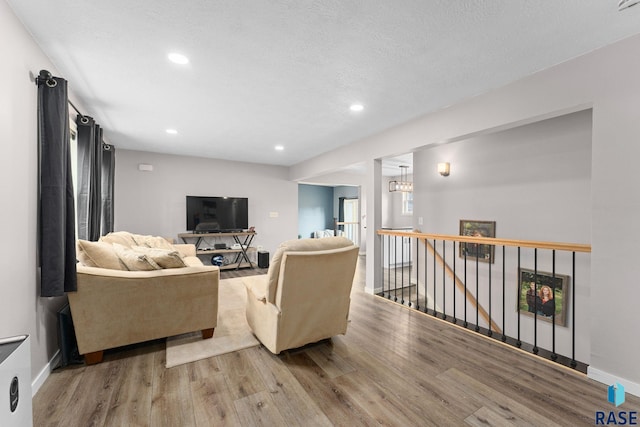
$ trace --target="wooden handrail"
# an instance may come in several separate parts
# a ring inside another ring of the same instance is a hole
[[[394,236],[411,237],[419,239],[425,239],[474,243],[486,245],[522,247],[577,252],[591,253],[591,244],[585,244],[537,241],[509,239],[452,235],[425,233],[409,231],[387,230],[378,230],[376,234]]]

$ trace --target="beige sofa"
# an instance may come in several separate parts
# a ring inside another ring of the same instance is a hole
[[[247,290],[246,318],[250,327],[256,336],[272,353],[277,354],[284,350],[298,347],[340,334],[346,334],[350,301],[350,296],[357,260],[359,248],[349,240],[343,237],[329,237],[321,239],[309,239],[293,240],[282,243],[274,255],[267,275],[244,277],[243,281]]]
[[[78,242],[78,257],[81,261],[77,267],[78,291],[68,293],[79,353],[84,355],[86,364],[101,362],[104,350],[122,346],[195,331],[202,331],[203,339],[212,337],[217,322],[219,269],[214,266],[204,266],[196,255],[195,246],[187,244],[177,245],[159,244],[164,248],[146,248],[153,257],[147,256],[148,263],[162,259],[162,255],[171,254],[170,258],[165,257],[161,263],[166,263],[168,258],[178,265],[173,268],[148,268],[142,264],[141,269],[147,271],[129,271],[136,268],[143,255],[133,256],[126,263],[109,251],[111,246],[120,245],[119,249],[122,253],[127,234],[121,232],[101,238],[100,242]],[[152,236],[138,236],[137,244]],[[130,247],[139,247],[133,243]]]

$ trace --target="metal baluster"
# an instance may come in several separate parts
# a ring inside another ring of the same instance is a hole
[[[539,348],[538,350],[537,343],[537,313],[539,309],[541,310],[541,308],[536,307],[536,309],[534,313],[534,343],[533,352],[534,354],[538,354]],[[536,292],[537,290],[538,279],[537,268],[537,248],[534,248],[534,281],[536,285]]]
[[[375,238],[377,238],[380,245],[380,248],[382,248],[380,252],[380,262],[381,274],[380,276],[382,280],[381,285],[381,292],[383,296],[385,291],[384,288],[384,249],[383,251],[384,245],[384,237],[383,235],[379,235]],[[374,288],[375,290],[375,286],[374,284]]]
[[[506,260],[506,246],[502,245],[503,251],[502,256],[503,254],[502,275],[503,278],[502,283],[502,336],[501,338],[502,342],[506,342],[506,322],[505,318],[506,306],[505,294],[506,284],[506,276],[505,272]],[[519,300],[519,294],[518,296],[518,302]]]
[[[417,238],[415,239],[416,243],[416,267],[415,265],[416,271],[416,309],[420,311],[419,298],[419,239]]]
[[[433,243],[433,250],[434,254],[433,259],[433,285],[434,283],[433,290],[434,288],[433,297],[434,301],[433,306],[434,312],[433,314],[436,318],[438,314],[437,312],[436,297],[437,293],[436,288],[436,241],[434,238]]]
[[[443,309],[443,319],[447,320],[446,319],[446,280],[445,268],[446,264],[445,260],[446,258],[446,244],[445,246],[446,241],[444,240],[443,239],[442,252],[442,271],[443,277],[442,281]]]
[[[386,287],[387,289],[386,296],[389,300],[390,298],[390,242],[391,236],[387,234],[387,249],[386,254],[387,276],[387,280]],[[384,256],[384,245],[383,247],[383,258]],[[383,275],[383,284],[384,282],[384,273]]]
[[[412,307],[413,305],[411,297],[411,291],[412,285],[411,281],[412,265],[413,264],[411,254],[411,239],[410,237],[406,239],[408,239],[408,243],[407,247],[409,252],[408,256],[409,266],[408,272],[409,298],[409,307]],[[416,285],[416,297],[417,295],[417,283]]]
[[[493,259],[492,258],[494,246],[489,247],[490,255],[489,260],[488,283],[489,307],[489,329],[487,334],[490,338],[492,335],[492,297],[492,263]]]
[[[463,322],[464,327],[468,327],[467,314],[467,252],[466,247],[467,243],[465,241],[464,243],[464,252],[463,250],[464,256],[464,302],[464,324]]]
[[[428,293],[428,241],[425,237],[424,241],[424,245],[425,249],[424,254],[424,262],[425,266],[424,273],[424,285],[425,289],[424,298],[424,312],[428,314],[428,301],[427,297]]]
[[[401,244],[401,261],[400,265],[401,271],[401,304],[405,305],[404,304],[405,302],[404,295],[404,266],[405,262],[404,253],[404,240],[405,238],[401,236],[400,238]]]
[[[572,275],[573,289],[571,290],[572,300],[572,306],[571,304],[572,310],[572,356],[571,367],[575,368],[577,365],[575,358],[575,330],[576,326],[575,317],[576,307],[575,303],[576,289],[575,281],[576,273],[575,252],[572,252]]]
[[[394,253],[394,302],[398,302],[397,293],[397,242],[397,236],[394,235],[394,247],[393,245]]]
[[[456,308],[456,287],[455,289],[456,283],[456,252],[455,254],[456,243],[454,240],[452,246],[453,269],[452,291],[453,293],[453,323],[457,325]]]
[[[479,324],[479,259],[480,247],[478,244],[476,247],[476,288],[475,292],[476,296],[476,311],[475,332],[479,332],[480,329]]]
[[[518,309],[517,322],[517,337],[516,345],[519,349],[522,345],[521,338],[521,317],[520,302],[522,281],[521,280],[521,271],[520,273],[521,265],[521,249],[518,245],[517,251],[518,261],[518,290],[517,299],[518,303],[517,305]]]
[[[556,275],[556,257],[555,259],[556,251],[552,249],[552,294],[554,301],[554,309],[552,315],[552,351],[551,358],[554,362],[557,358],[556,349],[556,322],[555,324],[556,316],[556,311],[555,307],[556,301],[555,285],[556,283],[555,279]]]
[[[388,298],[390,297],[390,293],[388,285],[389,285],[389,282],[387,282],[387,286],[385,287],[384,273],[384,237],[386,236],[381,236],[382,238],[382,259],[383,257],[382,264],[382,272],[381,276],[383,287],[383,296]],[[389,266],[389,252],[387,248],[387,266]],[[390,239],[390,235],[387,235],[387,247],[388,249]],[[385,292],[385,288],[388,289]],[[387,270],[389,271],[388,267]]]

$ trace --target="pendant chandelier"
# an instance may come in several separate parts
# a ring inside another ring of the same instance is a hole
[[[394,180],[389,182],[389,192],[413,192],[413,183],[408,180],[408,166],[402,165],[400,168],[400,180]]]

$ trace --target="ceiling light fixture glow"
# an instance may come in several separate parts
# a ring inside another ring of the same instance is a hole
[[[166,129],[166,133],[169,134],[174,135],[178,134],[178,131],[175,129]]]
[[[180,65],[184,65],[189,63],[189,59],[185,56],[181,54],[173,52],[168,54],[168,59],[172,62]]]
[[[405,165],[400,166],[400,176],[399,180],[393,180],[389,182],[389,192],[413,192],[413,183],[409,180],[408,175],[408,170],[409,166]]]
[[[364,108],[365,107],[361,104],[353,104],[350,106],[350,110],[353,112],[359,112],[363,110]]]
[[[278,151],[282,151],[284,150],[284,146],[282,145],[277,145],[273,148],[276,148],[274,149]]]

